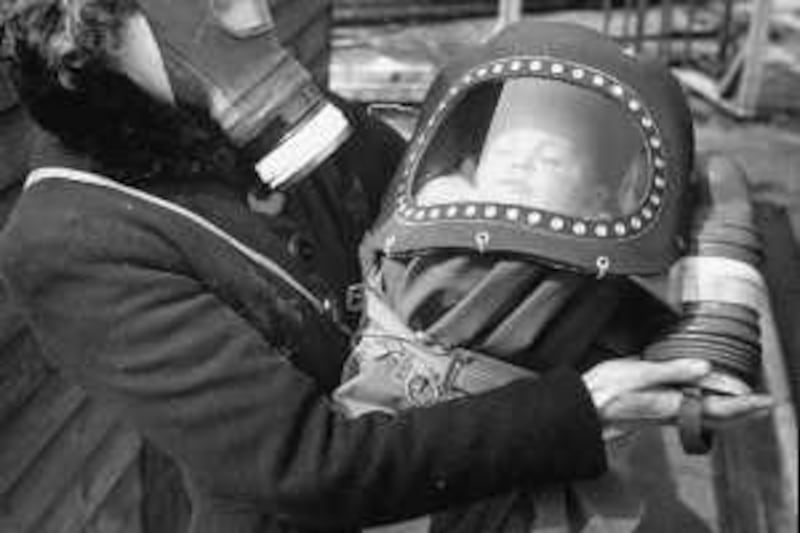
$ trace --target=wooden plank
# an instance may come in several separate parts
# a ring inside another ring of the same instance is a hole
[[[518,21],[522,18],[523,8],[523,4],[522,0],[498,0],[498,5],[497,9],[498,15],[498,26],[502,27]]]
[[[52,440],[59,435],[66,423],[83,407],[89,406],[85,393],[77,387],[70,385],[56,375],[51,375],[36,394],[13,419],[4,424],[0,433],[0,496],[5,495]]]
[[[117,425],[94,454],[89,457],[82,467],[78,475],[69,485],[66,491],[38,520],[31,530],[40,533],[77,533],[84,530],[86,526],[101,509],[107,506],[107,500],[115,487],[131,469],[135,471],[138,467],[138,459],[141,446],[141,439],[133,430],[125,426]]]
[[[495,16],[498,12],[498,0],[334,0],[334,19],[339,23],[380,23],[406,21],[428,21],[432,19],[448,19],[478,16]],[[527,11],[540,11],[566,8],[575,3],[568,0],[512,0],[513,3],[517,3]]]
[[[681,80],[685,85],[725,111],[739,118],[751,118],[756,115],[764,85],[765,72],[767,65],[769,46],[769,28],[772,4],[772,0],[756,0],[754,7],[751,11],[750,22],[747,35],[742,48],[728,65],[724,74],[720,80],[713,79],[708,76],[686,70],[681,71]]]
[[[673,34],[674,24],[674,13],[672,0],[661,0],[661,21],[660,34],[666,36],[670,36]],[[672,55],[672,50],[671,41],[667,39],[659,41],[659,55],[669,61]]]
[[[703,98],[721,110],[735,117],[743,119],[752,117],[751,113],[741,108],[730,99],[724,96],[719,89],[721,89],[719,81],[702,72],[689,68],[675,68],[671,71],[686,89],[695,93]]]
[[[641,430],[614,446],[613,465],[626,481],[629,489],[641,499],[644,506],[644,516],[636,531],[646,533],[719,533],[713,525],[717,519],[717,509],[714,503],[710,461],[708,456],[687,456],[681,446],[674,427],[653,427]]]
[[[786,419],[783,415],[787,407],[785,402],[774,415],[764,419],[741,424],[719,432],[713,456],[715,476],[715,491],[720,513],[719,530],[728,533],[788,533],[797,531],[797,511],[796,500],[792,503],[791,472],[792,468],[781,443],[782,432],[776,431],[775,425]]]
[[[792,277],[795,290],[800,286],[797,269],[785,269],[798,258],[790,252],[794,249],[794,242],[780,242],[775,238],[777,233],[785,235],[786,218],[782,220],[764,212],[765,206],[759,206],[758,220],[765,238],[766,276],[772,313],[762,317],[763,366],[765,387],[776,401],[776,407],[770,416],[736,425],[718,434],[714,455],[716,478],[716,491],[720,508],[721,530],[727,533],[786,533],[798,531],[798,463],[796,410],[791,397],[786,347],[797,349],[795,337],[794,347],[786,343],[786,334],[795,335],[796,319],[800,306],[796,299],[790,310],[775,304],[780,300],[770,297],[785,289],[784,279]],[[795,322],[785,331],[780,324],[787,324],[786,318]],[[798,357],[799,351],[787,352],[790,358]]]
[[[366,47],[353,47],[335,50],[330,67],[331,89],[346,98],[359,101],[376,102],[418,102],[422,101],[437,71],[436,64],[424,58],[414,57],[404,57],[399,54],[395,55]]]
[[[772,10],[772,0],[755,0],[747,36],[743,48],[743,64],[740,83],[735,100],[735,104],[747,117],[755,114],[757,102],[762,85],[766,49],[769,37],[769,28],[770,14]]]
[[[751,454],[748,432],[755,430],[769,433],[769,424],[747,424],[747,430],[739,427],[717,433],[715,449],[712,455],[715,474],[715,495],[721,512],[719,516],[719,529],[727,533],[761,533],[767,531],[765,512],[758,488],[753,484],[755,473],[753,467],[754,456],[769,456],[770,449],[774,450],[774,446],[763,447],[764,439],[758,439],[761,447],[758,454]],[[747,440],[749,445],[743,445],[741,438]]]
[[[334,3],[333,15],[335,23],[382,23],[415,20],[424,20],[484,16],[493,16],[496,12],[496,4],[492,0],[481,2],[451,2],[441,1],[436,3],[408,2],[344,2],[340,0]]]
[[[782,351],[786,355],[784,359],[789,391],[795,410],[800,406],[800,331],[797,320],[800,315],[800,236],[793,232],[789,214],[785,209],[765,204],[759,204],[756,213],[765,252],[765,259],[763,267],[770,291],[777,327],[779,332]]]
[[[31,528],[45,511],[56,502],[67,486],[74,482],[93,452],[98,449],[113,430],[118,415],[101,406],[93,403],[86,408],[81,410],[47,447],[12,488],[4,496],[9,512],[19,524],[26,528]]]

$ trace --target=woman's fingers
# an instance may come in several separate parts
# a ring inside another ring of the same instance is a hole
[[[650,362],[633,359],[618,359],[603,362],[589,370],[584,376],[584,380],[598,410],[602,411],[605,406],[619,397],[637,391],[668,386],[693,385],[709,374],[712,368],[706,361],[690,359],[684,359],[666,362]]]
[[[646,391],[625,393],[619,396],[607,405],[606,410],[607,418],[614,423],[635,422],[668,423],[676,417],[682,398],[682,393],[676,389],[651,389]]]
[[[712,395],[706,396],[703,400],[703,413],[709,422],[721,423],[767,412],[774,406],[774,400],[770,397],[766,395],[756,394],[751,395],[737,396],[726,396]]]
[[[711,365],[706,361],[688,358],[666,362],[651,362],[629,359],[611,360],[599,364],[584,375],[584,380],[598,410],[599,415],[607,430],[626,430],[637,426],[675,423],[684,398],[683,388],[694,387],[711,372]],[[703,398],[702,406],[704,424],[714,427],[733,421],[756,415],[771,408],[774,402],[767,396],[753,394],[740,396],[709,395]]]
[[[670,385],[674,386],[695,384],[711,372],[711,365],[705,360],[687,358],[661,362],[638,361],[636,366],[631,367],[628,384],[629,390],[639,390]]]
[[[683,392],[678,388],[664,387],[626,393],[620,395],[606,405],[604,411],[604,418],[612,424],[669,424],[676,420],[683,398]],[[751,395],[735,397],[719,396],[714,395],[703,398],[703,416],[710,426],[718,426],[727,422],[736,421],[768,411],[775,404],[770,397],[763,395]]]

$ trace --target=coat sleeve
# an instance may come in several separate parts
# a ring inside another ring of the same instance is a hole
[[[220,497],[233,499],[302,526],[342,527],[401,519],[510,490],[514,487],[594,476],[606,467],[597,415],[578,375],[564,369],[535,381],[521,381],[479,396],[391,415],[373,414],[350,421],[337,414],[311,378],[294,367],[279,349],[196,279],[173,244],[152,228],[79,215],[56,221],[48,215],[28,225],[17,223],[0,247],[2,271],[29,318],[46,354],[66,373],[102,399],[119,407],[146,436],[175,457],[199,484]]]

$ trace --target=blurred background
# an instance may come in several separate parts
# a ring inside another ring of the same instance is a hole
[[[669,64],[691,98],[699,151],[719,151],[735,159],[747,172],[758,209],[758,220],[765,248],[764,266],[780,335],[764,348],[769,387],[779,404],[772,416],[724,432],[710,456],[684,456],[672,431],[651,431],[631,450],[637,487],[650,502],[642,532],[788,533],[797,531],[797,438],[796,413],[800,351],[800,185],[800,0],[306,0],[270,0],[281,38],[324,86],[345,97],[362,102],[407,136],[413,130],[417,109],[439,65],[463,48],[478,44],[503,26],[521,18],[566,20],[604,31],[641,54],[649,54]],[[0,533],[177,533],[185,527],[188,505],[175,467],[109,412],[60,379],[42,360],[35,342],[0,285]],[[28,149],[39,133],[21,106],[0,60],[0,227],[13,206],[28,168]]]

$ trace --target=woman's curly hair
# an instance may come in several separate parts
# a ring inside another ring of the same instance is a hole
[[[79,76],[89,65],[106,62],[110,56],[119,46],[122,27],[126,19],[137,10],[136,0],[0,0],[0,23],[3,52],[13,61],[34,58],[66,87],[74,87]]]
[[[100,171],[126,182],[210,180],[242,183],[252,178],[252,171],[204,108],[178,108],[154,98],[114,67],[114,54],[122,44],[124,25],[138,9],[137,0],[0,0],[0,26],[3,48],[11,61],[13,78],[21,96],[33,118],[46,130],[56,135],[67,148],[90,156]]]

